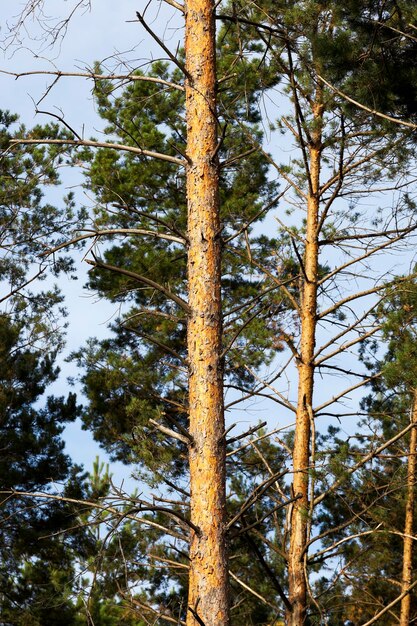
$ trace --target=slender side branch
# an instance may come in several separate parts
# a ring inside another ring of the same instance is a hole
[[[409,587],[390,603],[378,612],[374,617],[369,620],[361,626],[370,626],[373,624],[383,615],[399,602],[417,586],[417,580],[415,580]]]
[[[144,13],[142,16],[139,11],[136,11],[136,15],[140,23],[143,27],[168,56],[171,61],[181,70],[188,80],[192,80],[189,73],[185,67],[169,49],[164,43],[148,25],[144,18]]]
[[[119,510],[113,506],[108,505],[93,501],[83,500],[42,492],[29,492],[14,490],[1,490],[0,495],[11,497],[18,497],[36,499],[42,499],[59,501],[99,510],[105,512],[110,512],[118,518],[130,519],[159,529],[184,542],[184,536],[172,530],[145,518],[139,517],[134,513],[140,509],[133,510],[127,513]],[[156,509],[149,506],[147,510],[151,511]]]
[[[179,3],[174,0],[163,0],[165,3],[171,6],[172,6],[178,10],[183,13],[185,12],[185,9],[183,5]]]
[[[329,488],[314,499],[314,505],[316,506],[324,500],[329,494],[333,492],[341,485],[355,472],[369,461],[379,455],[384,450],[403,437],[410,429],[414,427],[414,424],[410,424],[393,437],[374,450],[373,450],[362,459],[351,467],[344,470],[343,476],[335,481]]]
[[[334,313],[338,309],[344,305],[355,300],[366,296],[371,295],[387,288],[395,285],[410,279],[414,277],[416,273],[414,273],[402,279],[395,279],[386,283],[378,285],[375,287],[355,293],[337,302],[333,305],[318,315],[318,319],[320,320],[330,314]]]
[[[356,344],[364,341],[365,339],[370,337],[380,330],[381,326],[376,326],[367,332],[362,334],[348,342],[343,344],[338,347],[333,351],[327,354],[325,354],[319,359],[315,361],[315,365],[319,366],[331,358],[345,351]]]
[[[161,233],[144,229],[126,228],[128,229],[119,228],[121,229],[115,229],[93,230],[89,231],[84,234],[81,234],[53,248],[50,248],[41,254],[42,257],[47,256],[69,246],[89,238],[98,238],[113,235],[141,235],[153,237],[185,245],[186,243],[185,239],[175,236],[163,233]]]
[[[321,359],[317,361],[317,357],[340,339],[350,332],[359,327],[359,326],[369,315],[370,311],[368,310],[363,313],[362,316],[354,320],[354,322],[345,328],[337,334],[331,337],[331,339],[324,344],[320,346],[317,350],[314,355],[314,359],[316,363],[321,362]],[[380,303],[381,299],[377,301],[377,305]]]
[[[156,77],[136,74],[132,73],[124,74],[112,74],[104,75],[92,72],[70,72],[45,70],[18,72],[20,73],[3,70],[0,70],[0,74],[13,76],[17,79],[21,77],[37,75],[46,75],[55,76],[59,78],[64,77],[88,78],[94,80],[110,80],[133,81],[150,82],[163,85],[177,90],[184,91],[184,86]]]
[[[170,162],[178,165],[185,166],[185,160],[165,154],[146,150],[136,147],[122,144],[107,142],[102,142],[90,140],[50,139],[38,139],[20,138],[10,140],[10,145],[51,145],[74,146],[82,147],[107,148],[122,151],[130,152],[135,154]]]
[[[331,397],[329,400],[314,408],[314,412],[317,416],[321,410],[335,403],[349,393],[365,385],[379,377],[382,374],[378,373],[372,376],[368,376],[357,383],[345,389],[339,393]]]
[[[352,265],[362,261],[374,254],[381,251],[403,239],[409,234],[417,229],[417,225],[414,225],[403,231],[398,236],[394,238],[384,242],[378,246],[372,248],[362,255],[354,258],[342,265],[336,268],[323,277],[318,283],[319,287],[334,276]]]
[[[180,297],[171,292],[170,290],[146,277],[140,275],[134,272],[113,266],[105,263],[98,259],[92,260],[87,258],[85,262],[94,267],[109,270],[124,275],[133,279],[140,283],[147,285],[158,291],[174,302],[179,306],[188,314],[190,313],[190,308],[187,302]]]
[[[171,429],[164,426],[152,419],[148,421],[158,430],[168,436],[174,438],[183,443],[187,446],[190,442],[190,439],[188,439],[182,435],[178,433],[177,433]]]
[[[250,429],[235,437],[231,438],[227,440],[227,445],[229,445],[238,441],[239,441],[245,437],[249,436],[254,433],[260,430],[267,425],[266,421],[262,422]]]
[[[417,124],[410,122],[384,114],[378,110],[370,108],[347,95],[347,94],[343,92],[330,83],[320,75],[316,73],[316,77],[330,89],[335,93],[352,104],[369,113],[383,119],[396,124],[409,128],[413,129],[417,129]]]
[[[236,581],[240,586],[260,600],[262,602],[276,611],[280,611],[278,607],[272,604],[263,596],[257,592],[244,582],[236,576],[233,572],[229,570],[229,573],[232,579]]]

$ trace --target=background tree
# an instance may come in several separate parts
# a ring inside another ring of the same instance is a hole
[[[84,497],[83,478],[80,468],[74,465],[64,451],[63,431],[66,425],[75,420],[80,411],[74,393],[65,397],[44,396],[49,386],[58,379],[57,357],[63,346],[65,315],[62,296],[56,287],[50,285],[42,291],[35,279],[45,277],[48,266],[52,265],[55,272],[72,269],[69,258],[56,256],[53,263],[39,261],[39,254],[45,250],[46,242],[58,244],[75,218],[71,197],[59,209],[44,200],[44,191],[58,183],[57,168],[60,156],[41,147],[10,151],[10,139],[27,130],[17,123],[17,117],[7,112],[0,112],[0,140],[2,151],[0,166],[1,185],[0,204],[0,266],[2,270],[0,328],[0,446],[2,453],[0,465],[2,501],[0,531],[0,569],[1,589],[0,602],[2,619],[5,624],[49,624],[53,621],[65,624],[74,624],[78,614],[73,598],[76,588],[76,571],[75,558],[89,547],[82,530],[75,530],[63,540],[60,533],[77,525],[77,511],[71,506],[58,502],[40,508],[25,498],[13,496],[12,492],[49,490],[77,498]],[[31,131],[35,136],[58,131],[58,127],[37,127]]]
[[[327,495],[337,489],[339,481],[321,491],[314,475],[315,468],[325,463],[325,452],[319,450],[315,424],[326,409],[366,382],[367,375],[333,361],[344,351],[359,345],[364,338],[376,332],[370,308],[356,304],[352,315],[352,303],[381,290],[381,285],[366,283],[372,274],[371,263],[374,256],[415,229],[409,197],[404,195],[403,228],[394,228],[392,242],[383,242],[392,216],[375,217],[359,210],[352,214],[355,199],[348,208],[342,207],[347,198],[359,197],[358,182],[369,194],[384,177],[386,182],[378,190],[398,189],[396,179],[409,169],[405,152],[400,154],[396,148],[400,135],[403,149],[408,137],[394,126],[379,126],[368,112],[354,109],[343,100],[344,86],[350,84],[351,74],[347,69],[351,56],[365,54],[369,42],[362,31],[354,30],[343,11],[329,3],[264,3],[253,12],[251,6],[233,4],[233,13],[220,16],[227,21],[236,21],[264,45],[265,59],[271,59],[280,72],[291,102],[292,114],[279,117],[278,126],[297,146],[299,158],[293,160],[291,169],[274,160],[273,166],[290,185],[292,193],[283,197],[298,208],[305,225],[298,228],[281,222],[296,255],[299,275],[299,291],[293,295],[292,302],[296,324],[285,332],[289,349],[295,358],[298,384],[298,402],[283,400],[283,405],[292,408],[296,416],[294,438],[291,442],[293,479],[292,494],[298,498],[291,510],[288,562],[289,607],[287,607],[287,623],[296,625],[305,623],[310,595],[311,618],[322,609],[315,600],[308,581],[309,547],[314,543],[315,509]],[[324,371],[339,373],[353,382],[314,408],[313,397],[318,374]],[[327,267],[319,263],[329,245],[334,249]],[[349,291],[348,281],[356,278],[364,286],[357,292]],[[271,275],[272,259],[269,265],[258,263],[257,267],[267,275]],[[365,9],[358,20],[361,25],[370,17]],[[367,70],[377,69],[376,54]],[[367,88],[370,84],[359,78],[358,87]],[[331,89],[332,80],[339,81],[340,89]],[[345,70],[338,75],[336,70],[344,64]],[[331,83],[321,80],[325,73]],[[331,415],[340,417],[336,407]]]
[[[342,540],[351,534],[359,538],[343,551],[342,579],[346,580],[350,590],[345,595],[345,601],[350,607],[346,615],[356,622],[366,622],[397,600],[376,623],[389,624],[394,619],[402,624],[412,623],[416,609],[412,590],[416,560],[413,536],[414,518],[413,504],[415,485],[415,413],[414,388],[415,280],[406,280],[401,286],[388,290],[383,304],[377,311],[388,351],[376,362],[367,359],[371,368],[382,373],[372,384],[372,393],[363,400],[362,407],[365,415],[361,430],[344,443],[345,464],[349,456],[356,453],[356,459],[363,458],[364,443],[375,451],[390,442],[379,454],[375,452],[352,482],[346,483],[343,500],[328,502],[322,520],[324,528],[329,525],[339,526],[337,539]],[[372,348],[380,353],[381,347],[376,342]]]

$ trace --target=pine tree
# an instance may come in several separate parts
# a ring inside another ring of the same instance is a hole
[[[44,198],[45,189],[58,182],[52,154],[43,148],[10,150],[9,141],[26,130],[17,124],[17,117],[7,112],[0,112],[0,143],[4,152],[0,163],[1,190],[0,199],[0,241],[2,278],[0,324],[0,445],[2,452],[0,466],[1,485],[0,566],[0,607],[2,623],[9,624],[74,624],[77,612],[71,596],[74,591],[74,543],[80,541],[79,550],[84,550],[82,532],[75,532],[63,542],[60,533],[76,523],[77,513],[72,507],[58,502],[43,506],[15,493],[57,489],[63,495],[82,497],[82,476],[65,453],[62,435],[65,426],[79,415],[75,394],[69,394],[67,398],[43,395],[60,374],[55,360],[63,344],[64,309],[62,296],[56,287],[50,287],[42,291],[33,279],[45,276],[49,262],[39,264],[39,255],[47,244],[60,242],[63,233],[74,219],[70,197],[64,210],[51,206]],[[71,261],[57,255],[54,268],[55,272],[71,269]],[[59,129],[37,127],[31,132],[40,136]]]
[[[247,38],[256,38],[264,48],[264,55],[279,71],[291,104],[292,113],[278,118],[277,126],[296,144],[299,156],[290,168],[274,160],[275,168],[294,190],[288,201],[299,208],[303,227],[287,227],[296,254],[299,268],[299,291],[294,294],[292,302],[297,325],[286,329],[284,336],[296,361],[298,385],[298,401],[290,403],[296,415],[295,436],[291,439],[293,480],[291,491],[296,500],[291,511],[288,568],[289,607],[287,606],[287,623],[296,626],[315,619],[321,608],[310,590],[308,576],[309,563],[308,548],[314,541],[316,508],[340,484],[338,479],[330,486],[326,481],[320,493],[316,472],[317,464],[332,462],[331,455],[319,450],[315,424],[321,410],[346,396],[346,389],[315,409],[313,400],[317,376],[325,367],[350,377],[353,371],[336,362],[333,366],[329,359],[360,343],[362,334],[373,334],[371,308],[366,312],[356,309],[352,317],[348,303],[379,290],[375,285],[358,293],[344,296],[343,276],[381,249],[378,240],[387,228],[377,232],[378,218],[353,211],[355,200],[345,212],[340,201],[355,194],[359,182],[371,193],[373,183],[385,177],[395,188],[396,178],[409,169],[407,147],[412,150],[410,134],[374,116],[369,109],[354,107],[343,97],[346,90],[359,96],[376,84],[378,72],[383,73],[381,57],[385,52],[376,8],[355,4],[356,14],[334,3],[299,2],[265,2],[255,8],[244,3],[234,3],[229,12],[220,17],[226,21],[239,23]],[[338,247],[339,258],[327,268],[319,263],[327,245]],[[322,344],[320,325],[335,323],[335,330]],[[381,107],[387,105],[398,85],[388,91],[386,83],[382,93]],[[377,32],[375,49],[368,56],[370,26]],[[351,69],[362,54],[365,59],[363,71],[352,75]],[[413,216],[408,212],[409,228],[414,229]],[[403,154],[397,150],[400,135]],[[349,387],[353,390],[365,382],[360,382]],[[394,9],[392,25],[399,15]],[[366,381],[361,372],[353,374]],[[404,206],[412,207],[405,196]],[[360,280],[360,270],[353,275]],[[354,244],[363,252],[357,253]]]
[[[387,290],[386,296],[377,313],[383,331],[384,347],[374,345],[379,359],[368,364],[382,374],[374,381],[372,393],[364,399],[362,407],[367,414],[357,438],[359,445],[365,427],[373,433],[372,447],[377,448],[389,440],[393,442],[365,466],[345,491],[344,499],[356,513],[356,520],[351,520],[351,511],[340,507],[335,520],[335,511],[328,502],[328,523],[344,523],[340,537],[359,532],[360,539],[345,552],[343,559],[350,562],[349,577],[351,592],[347,594],[346,603],[351,605],[349,616],[354,621],[366,621],[392,603],[393,607],[378,619],[378,624],[391,624],[394,617],[402,625],[412,623],[416,613],[413,592],[413,574],[417,561],[413,544],[414,526],[415,457],[416,451],[415,432],[415,327],[416,291],[414,279],[403,280],[396,288]],[[361,447],[357,444],[356,453],[361,454]]]
[[[133,305],[113,327],[116,337],[102,342],[100,346],[95,342],[77,354],[80,365],[86,366],[85,389],[90,401],[84,417],[85,423],[114,456],[126,462],[140,462],[140,472],[146,473],[153,487],[162,483],[186,485],[186,436],[188,404],[188,385],[185,368],[186,358],[185,332],[187,311],[172,298],[173,293],[185,300],[188,291],[184,246],[186,225],[184,176],[175,164],[99,149],[92,162],[88,183],[100,200],[93,228],[96,233],[127,233],[123,243],[105,248],[101,256],[97,249],[92,263],[96,269],[90,280],[90,286],[106,297]],[[273,298],[266,308],[263,298],[263,285],[249,268],[245,260],[243,232],[263,209],[263,204],[273,204],[277,186],[267,178],[267,160],[255,150],[244,160],[235,160],[246,137],[239,124],[232,119],[219,150],[219,158],[225,162],[220,179],[222,238],[225,243],[238,229],[243,236],[224,247],[223,274],[223,292],[224,312],[230,319],[222,338],[226,357],[225,366],[227,385],[240,388],[250,394],[255,381],[242,364],[251,364],[255,369],[276,351],[268,327],[272,307],[285,307],[282,297]],[[107,134],[127,144],[146,146],[147,150],[174,155],[185,151],[185,128],[181,116],[185,101],[181,89],[162,94],[158,84],[137,80],[112,102],[110,83],[104,80],[95,84],[101,114],[109,123]],[[235,115],[243,114],[247,105],[247,122],[260,139],[255,89],[270,77],[267,73],[255,73],[257,61],[253,59],[236,66],[240,73],[233,79],[237,97],[229,89],[220,95],[220,111],[233,108]],[[153,66],[153,77],[172,82],[178,78],[178,72],[169,73],[167,67],[160,63]],[[180,445],[157,431],[148,418],[175,431],[184,437]],[[236,44],[231,40],[227,55],[218,62],[226,70],[235,54]],[[143,282],[142,288],[137,288],[144,278],[165,286],[169,294]],[[260,256],[271,245],[265,237],[259,244]],[[237,87],[243,83],[243,94]],[[166,517],[158,522],[167,524]]]

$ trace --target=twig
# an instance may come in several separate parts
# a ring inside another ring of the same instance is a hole
[[[164,43],[148,25],[144,18],[144,12],[142,16],[139,11],[136,11],[136,15],[140,23],[156,42],[168,56],[171,61],[182,71],[189,81],[192,81],[192,78],[184,66],[169,49]]]
[[[76,77],[89,78],[95,80],[111,80],[134,81],[151,82],[173,88],[184,92],[184,86],[156,77],[135,74],[131,73],[127,74],[114,74],[104,75],[92,72],[74,72],[52,71],[46,70],[21,72],[19,73],[2,70],[0,70],[0,74],[13,76],[17,79],[24,76],[43,75],[57,76],[58,78],[65,77]]]

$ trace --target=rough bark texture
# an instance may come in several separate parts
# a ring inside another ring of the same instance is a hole
[[[221,304],[221,252],[218,185],[216,92],[214,1],[210,0],[188,0],[186,7],[186,25],[185,44],[187,79],[186,83],[187,151],[189,162],[187,170],[188,224],[189,254],[188,263],[189,297],[190,315],[188,328],[189,404],[190,433],[193,439],[190,451],[191,520],[200,532],[192,532],[190,551],[190,569],[187,626],[227,626],[229,622],[228,574],[225,531],[225,457],[223,393],[223,372],[221,354],[222,325]]]
[[[405,593],[412,583],[413,565],[412,567],[413,555],[413,545],[414,541],[413,536],[414,497],[416,478],[417,427],[417,391],[414,391],[414,395],[411,420],[415,427],[411,429],[410,437],[408,461],[407,474],[407,491],[405,517],[404,532],[403,555],[402,587],[400,592]],[[407,593],[401,601],[400,618],[400,626],[408,626],[410,621],[411,595]]]
[[[320,130],[315,130],[309,148],[310,158],[309,189],[307,205],[307,215],[306,236],[303,273],[304,278],[301,296],[301,332],[300,355],[298,366],[298,395],[295,434],[293,453],[293,495],[300,498],[295,501],[290,520],[290,544],[288,565],[289,581],[289,600],[292,608],[287,613],[287,626],[302,626],[306,623],[307,587],[304,564],[308,522],[309,504],[308,500],[310,451],[313,414],[312,410],[314,379],[314,354],[317,312],[318,252],[320,163],[321,155],[321,143]],[[316,119],[321,120],[322,107],[317,106],[315,113]]]

